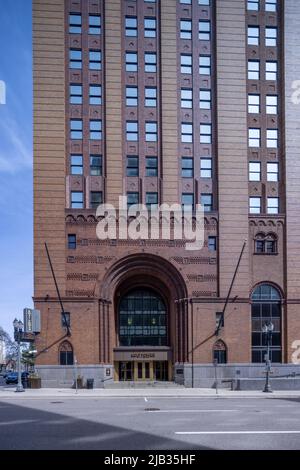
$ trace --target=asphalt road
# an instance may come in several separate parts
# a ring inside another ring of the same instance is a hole
[[[188,449],[192,450],[257,449],[300,449],[300,400],[293,398],[286,399],[280,398],[265,399],[255,398],[141,398],[62,398],[54,399],[27,398],[22,399],[0,399],[0,449],[12,450],[17,449],[64,449],[69,450],[84,449],[121,450],[159,450]]]

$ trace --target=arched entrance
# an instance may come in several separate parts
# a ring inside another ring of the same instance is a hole
[[[214,345],[213,350],[213,360],[217,362],[219,364],[226,364],[227,362],[227,349],[225,344],[222,340],[218,340]]]

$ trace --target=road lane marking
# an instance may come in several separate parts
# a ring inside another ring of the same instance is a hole
[[[175,434],[180,435],[224,435],[229,434],[227,435],[234,434],[300,434],[300,430],[298,431],[288,431],[282,430],[284,431],[203,431],[179,432],[175,432]]]
[[[151,410],[152,413],[212,413],[217,412],[215,413],[224,412],[236,412],[240,410],[234,409],[226,410],[220,409],[206,410],[208,409],[198,410],[193,410],[187,409],[189,410],[185,410],[179,409],[181,410]]]
[[[144,398],[145,402],[148,402],[148,399],[146,397]]]

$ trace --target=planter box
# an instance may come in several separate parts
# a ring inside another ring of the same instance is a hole
[[[41,387],[41,378],[29,377],[28,380],[28,388],[33,389],[40,389]]]

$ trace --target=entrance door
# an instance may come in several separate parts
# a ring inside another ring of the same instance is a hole
[[[136,362],[135,365],[135,379],[139,381],[153,380],[152,374],[153,368],[153,363],[151,362]]]
[[[134,364],[131,360],[130,362],[119,362],[119,381],[133,381],[134,379]]]
[[[154,379],[158,381],[168,381],[168,362],[166,361],[155,361],[154,364]]]

